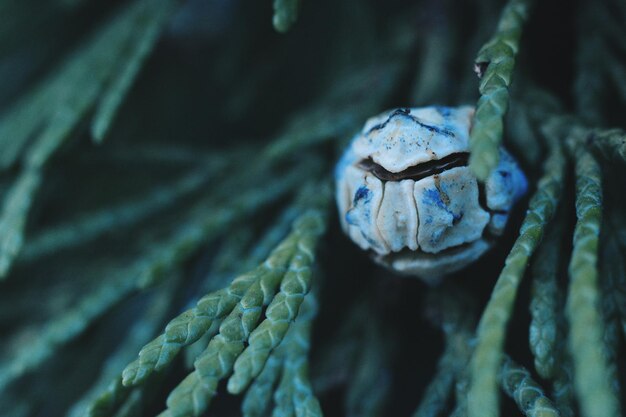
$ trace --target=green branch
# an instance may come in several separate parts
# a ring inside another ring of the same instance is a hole
[[[23,244],[24,237],[23,234],[29,211],[42,180],[42,175],[40,169],[27,169],[22,172],[7,194],[3,203],[2,211],[0,213],[0,280],[5,279],[8,273]]]
[[[214,321],[224,319],[234,308],[251,286],[257,281],[280,274],[287,266],[293,253],[297,238],[295,230],[274,249],[265,262],[253,270],[236,278],[229,287],[208,294],[199,300],[195,307],[180,314],[167,325],[164,333],[146,345],[139,353],[139,357],[124,370],[123,377],[125,385],[137,385],[143,382],[156,370],[162,369],[173,360],[182,348],[199,340],[209,329]],[[255,203],[254,205],[237,203],[233,204],[238,210],[256,208],[260,202],[277,192],[281,195],[281,191],[274,182],[271,190],[255,190],[244,194],[241,198],[243,202]],[[182,237],[172,239],[176,249],[172,255],[152,257],[162,265],[169,265],[169,259],[175,257],[178,250],[189,251],[190,241],[185,238],[188,232],[193,233],[203,229],[195,225],[191,225],[187,228],[182,228]],[[229,225],[224,222],[228,217],[215,211],[212,217],[206,219],[206,213],[211,210],[202,209],[197,213],[212,227],[207,229],[212,231],[217,227],[224,228]],[[206,239],[194,238],[193,242],[202,243]]]
[[[285,290],[292,282],[287,276],[294,276],[298,282],[306,275],[302,272],[311,267],[314,250],[325,225],[323,208],[309,210],[294,222],[294,230],[286,240],[285,249],[292,256],[287,269],[273,274],[268,274],[252,283],[238,303],[222,323],[218,334],[210,341],[208,346],[195,363],[195,370],[184,379],[168,396],[167,404],[168,408],[162,416],[198,416],[206,409],[215,393],[219,381],[231,372],[235,362],[244,350],[244,344],[257,326],[263,307],[268,305],[275,296],[277,287],[282,283],[281,290]],[[319,202],[323,205],[329,191],[318,190]]]
[[[98,379],[83,397],[68,412],[67,417],[112,417],[120,407],[128,398],[131,393],[130,389],[122,384],[120,373],[127,361],[133,357],[138,349],[149,340],[161,324],[172,303],[176,287],[180,280],[178,275],[151,297],[148,309],[132,324],[125,337],[116,348],[114,352],[106,361]]]
[[[521,411],[528,417],[560,417],[560,414],[551,401],[546,397],[541,388],[532,378],[529,372],[524,368],[507,357],[503,363],[500,376],[502,385],[505,393],[515,401]]]
[[[97,143],[101,143],[110,129],[111,125],[120,106],[123,102],[135,79],[159,38],[162,30],[176,7],[176,0],[145,0],[138,3],[142,9],[138,12],[135,22],[128,26],[128,31],[126,43],[123,53],[119,57],[120,63],[108,82],[106,87],[98,101],[91,124],[91,133],[93,138]]]
[[[308,354],[310,347],[312,321],[317,311],[317,303],[310,293],[303,304],[301,313],[289,332],[284,347],[281,344],[281,351],[285,358],[282,377],[274,393],[275,407],[272,414],[273,417],[285,417],[289,416],[302,417],[322,417],[321,407],[313,392],[308,374],[309,370]]]
[[[216,207],[213,212],[214,216],[207,218],[207,207],[200,204],[190,218],[173,235],[157,244],[150,242],[144,242],[148,247],[134,260],[130,263],[104,270],[103,274],[121,278],[119,282],[110,283],[84,299],[75,309],[70,309],[63,315],[47,325],[37,343],[22,351],[8,364],[0,369],[0,387],[27,372],[32,370],[50,358],[59,347],[71,340],[81,333],[94,321],[120,301],[141,287],[152,285],[173,270],[194,250],[210,238],[225,229],[243,214],[258,208],[261,204],[266,204],[289,190],[298,176],[292,175],[272,184],[271,189],[256,189],[236,198],[228,207]],[[155,346],[154,341],[144,354],[152,361]],[[144,376],[140,373],[132,378],[140,379]],[[136,372],[143,370],[139,367]]]
[[[139,353],[139,358],[127,366],[123,373],[124,385],[137,385],[142,383],[155,371],[162,369],[171,363],[182,348],[195,342],[210,328],[213,321],[223,319],[229,315],[244,296],[252,285],[260,281],[274,279],[286,267],[293,252],[293,245],[294,237],[290,235],[275,249],[265,262],[255,269],[234,279],[228,288],[222,289],[208,294],[199,300],[195,307],[182,313],[167,324],[164,333],[143,347]]]
[[[216,392],[219,381],[231,371],[234,362],[244,349],[244,344],[251,330],[255,327],[265,305],[264,301],[270,294],[274,292],[280,281],[282,274],[266,276],[265,279],[254,282],[232,311],[224,320],[220,326],[218,334],[212,338],[204,352],[194,362],[195,370],[190,374],[167,396],[167,410],[161,415],[168,416],[199,416],[207,409]]]
[[[603,252],[601,256],[600,277],[600,293],[602,317],[605,324],[603,337],[605,357],[609,368],[610,378],[610,384],[616,396],[619,397],[621,390],[621,384],[619,379],[618,362],[620,346],[621,320],[619,308],[617,303],[620,292],[620,288],[617,284],[617,278],[614,274],[615,270],[612,264],[621,264],[620,254],[614,239],[608,237],[603,239],[604,243]]]
[[[468,297],[462,295],[462,290],[451,284],[446,287],[431,291],[427,298],[426,313],[430,313],[432,322],[443,331],[445,340],[445,349],[438,362],[436,373],[426,388],[419,405],[412,417],[435,417],[442,414],[451,396],[455,381],[463,384],[463,373],[470,357],[472,332],[475,324],[476,316],[473,306]],[[462,398],[457,398],[457,415],[462,414],[463,402]]]
[[[228,383],[228,391],[234,394],[242,392],[252,380],[260,374],[272,350],[280,344],[288,330],[291,323],[297,315],[301,304],[311,285],[311,271],[310,266],[313,259],[317,237],[324,227],[323,220],[316,213],[311,216],[300,218],[301,223],[295,225],[296,230],[301,230],[304,234],[298,244],[298,248],[292,260],[288,271],[282,281],[280,291],[274,298],[268,307],[266,313],[266,319],[250,334],[247,347],[238,358],[234,365],[234,372]]]
[[[574,396],[572,380],[573,376],[572,361],[566,346],[565,318],[561,312],[559,327],[559,335],[560,339],[557,345],[557,357],[559,361],[559,365],[555,367],[555,372],[553,384],[553,395],[554,401],[560,413],[561,417],[574,417]]]
[[[274,352],[269,358],[259,376],[255,379],[246,392],[242,405],[242,409],[243,417],[264,417],[269,408],[272,399],[272,395],[280,378],[283,366],[284,359]]]
[[[274,0],[273,5],[274,12],[273,19],[273,26],[277,32],[284,33],[288,31],[296,21],[298,16],[298,10],[300,6],[300,0]]]
[[[279,381],[283,381],[280,375],[290,371],[285,366],[288,358],[296,354],[306,359],[309,347],[311,334],[311,323],[317,311],[317,302],[313,293],[309,293],[305,298],[294,324],[289,329],[284,339],[276,349],[272,351],[261,373],[252,382],[245,395],[242,405],[242,412],[244,417],[261,417],[267,415],[273,396],[278,389]],[[292,378],[291,383],[297,382]],[[308,379],[304,382],[308,384]]]
[[[557,359],[556,350],[558,321],[560,301],[557,276],[559,271],[562,234],[564,233],[563,221],[557,219],[539,248],[531,268],[532,277],[531,296],[530,306],[531,320],[529,332],[529,345],[534,357],[535,368],[540,376],[545,379],[553,378]]]
[[[131,276],[123,276],[124,279],[109,281],[103,280],[101,285],[93,291],[85,295],[77,305],[68,309],[61,315],[53,318],[38,329],[38,336],[33,343],[26,345],[23,349],[19,350],[18,354],[0,367],[0,391],[4,390],[6,386],[18,378],[34,370],[52,358],[59,348],[74,339],[84,331],[97,319],[131,293],[136,288]]]
[[[225,163],[219,163],[205,168],[197,169],[170,184],[157,186],[136,198],[86,214],[41,231],[28,240],[20,257],[20,261],[32,261],[51,253],[85,244],[108,232],[125,227],[130,227],[144,219],[177,203],[185,196],[196,191],[211,178],[211,174],[225,167]]]
[[[530,201],[528,211],[520,229],[520,234],[506,259],[505,264],[482,316],[477,331],[477,344],[470,362],[470,384],[468,396],[468,412],[470,417],[494,417],[499,415],[499,401],[497,389],[497,374],[502,358],[502,352],[507,324],[510,317],[519,284],[523,276],[530,258],[542,238],[545,227],[553,216],[561,194],[565,167],[565,159],[560,145],[552,138],[550,152],[544,166],[544,174],[537,186],[537,190]]]
[[[49,160],[76,129],[79,124],[87,115],[105,89],[106,82],[114,75],[123,52],[128,45],[128,34],[143,16],[146,10],[158,10],[172,1],[140,0],[129,5],[117,16],[98,30],[95,35],[65,61],[63,65],[33,91],[22,98],[0,121],[0,169],[6,169],[15,163],[33,135],[34,139],[23,157],[23,167],[5,202],[0,218],[0,279],[5,277],[22,246],[25,223],[33,200],[42,180],[42,171]],[[123,91],[117,91],[118,103],[122,100]],[[132,77],[127,81],[129,85]]]
[[[523,25],[527,17],[531,0],[510,0],[503,10],[495,35],[480,49],[475,61],[478,74],[480,78],[479,91],[481,96],[478,101],[470,135],[470,168],[479,180],[484,181],[498,164],[499,154],[499,147],[502,140],[503,130],[503,120],[508,108],[510,86]]]
[[[598,286],[597,253],[602,211],[601,168],[591,155],[579,146],[574,150],[576,163],[576,210],[578,219],[574,234],[574,246],[569,267],[570,283],[566,307],[566,311],[570,327],[569,344],[574,363],[574,381],[583,415],[590,417],[610,417],[618,414],[619,402],[610,386],[610,372],[603,350],[604,323],[599,308],[600,296]]]
[[[595,153],[607,160],[614,160],[622,163],[626,163],[626,132],[620,129],[602,130],[597,129],[589,131],[587,142]]]

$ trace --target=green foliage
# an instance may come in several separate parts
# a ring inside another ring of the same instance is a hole
[[[559,308],[562,301],[559,295],[558,280],[561,246],[560,241],[563,230],[563,220],[557,220],[540,246],[531,270],[533,276],[531,301],[530,305],[531,321],[529,332],[529,341],[531,350],[534,356],[535,368],[538,374],[545,379],[553,378],[555,371],[555,363],[557,359],[556,348],[558,333]]]
[[[140,2],[136,5],[142,9],[137,12],[134,23],[125,25],[126,33],[126,45],[123,52],[119,57],[121,64],[112,75],[107,87],[99,99],[91,124],[91,133],[94,140],[99,143],[103,141],[109,129],[117,111],[141,68],[144,61],[150,53],[159,37],[161,31],[168,18],[171,14],[175,4],[174,0],[146,1]]]
[[[621,129],[601,130],[597,129],[590,132],[587,141],[593,148],[596,151],[606,159],[614,159],[623,163],[626,162],[626,133]]]
[[[270,403],[272,399],[272,395],[281,374],[282,366],[284,360],[273,353],[268,359],[265,366],[260,374],[254,381],[246,392],[242,405],[242,412],[245,417],[259,417],[264,416],[269,407]]]
[[[558,352],[560,361],[560,365],[557,369],[553,384],[553,396],[555,404],[562,417],[574,417],[574,391],[572,382],[573,374],[571,359],[565,349],[566,342],[563,340],[560,344],[560,351]],[[565,333],[562,331],[561,335]]]
[[[311,322],[317,308],[315,298],[310,294],[302,307],[302,315],[290,329],[283,352],[284,360],[282,377],[274,393],[274,400],[276,404],[272,416],[277,417],[294,415],[298,417],[321,417],[322,413],[319,403],[313,392],[308,376],[308,364],[307,357],[310,345]]]
[[[123,383],[128,386],[141,384],[155,370],[161,370],[170,364],[181,348],[195,342],[207,332],[215,320],[221,320],[218,333],[209,341],[208,345],[194,363],[195,370],[184,379],[169,395],[165,415],[199,415],[206,409],[219,381],[232,371],[238,358],[249,358],[244,355],[244,342],[248,341],[248,349],[258,349],[259,342],[252,339],[252,335],[263,335],[269,329],[278,329],[282,340],[289,327],[289,323],[296,318],[301,303],[310,286],[311,265],[319,236],[324,228],[324,207],[329,196],[327,187],[309,188],[304,193],[316,195],[316,200],[308,198],[302,215],[294,221],[292,231],[272,252],[268,259],[252,271],[236,278],[228,288],[211,293],[199,300],[195,308],[182,313],[167,325],[164,333],[144,347],[139,354],[139,358],[128,366],[123,373]],[[261,370],[271,351],[278,343],[266,349],[268,355],[254,358],[261,361]],[[265,320],[257,327],[264,306],[268,306]],[[278,285],[281,290],[276,294]],[[304,371],[298,370],[297,375]]]
[[[96,117],[97,131],[99,139],[123,98],[138,71],[141,61],[157,38],[159,30],[172,7],[172,1],[141,0],[131,4],[112,20],[104,25],[45,80],[16,104],[0,122],[0,168],[7,169],[21,157],[23,167],[4,204],[0,219],[0,279],[5,277],[22,246],[25,221],[35,194],[40,185],[43,167],[86,116],[93,105],[100,102],[101,110]],[[143,20],[150,28],[137,27]],[[35,139],[27,147],[27,142],[34,135]]]
[[[414,412],[414,416],[618,416],[623,395],[623,345],[626,328],[626,226],[623,199],[626,138],[620,110],[625,101],[623,2],[543,3],[518,0],[390,2],[307,2],[300,11],[300,0],[255,2],[97,1],[64,0],[48,2],[0,2],[0,76],[6,83],[0,98],[0,416],[143,416],[167,407],[160,416],[241,415],[246,417],[323,416],[373,417]],[[511,227],[488,256],[434,288],[384,273],[340,238],[331,210],[329,181],[338,153],[366,119],[390,107],[464,104],[475,99],[476,80],[471,71],[473,54],[480,48],[475,60],[480,95],[471,132],[471,170],[483,181],[495,167],[501,142],[515,155],[528,175],[531,199],[510,216]],[[551,29],[562,21],[573,46],[562,44]],[[300,29],[278,37],[267,22],[273,10],[274,29],[286,33],[303,13]],[[572,250],[570,210],[575,206],[577,215]],[[569,173],[576,179],[576,196],[569,195]],[[530,363],[514,363],[510,358],[531,358]],[[501,392],[514,399],[500,405]],[[562,14],[550,17],[551,6]]]
[[[31,261],[51,253],[85,244],[112,230],[119,228],[131,226],[152,215],[168,208],[185,196],[198,190],[201,186],[206,184],[218,171],[227,167],[228,157],[209,161],[206,167],[201,167],[171,184],[157,186],[137,198],[106,208],[82,215],[81,217],[47,229],[32,237],[20,256],[25,260]]]
[[[5,389],[7,385],[28,372],[35,370],[47,361],[51,359],[60,347],[78,336],[93,322],[131,293],[135,288],[136,283],[133,279],[133,275],[121,275],[122,279],[118,279],[104,282],[93,291],[84,295],[82,300],[75,306],[41,326],[37,332],[38,336],[34,343],[29,344],[22,349],[7,363],[0,367],[0,388]],[[115,271],[106,271],[110,273]]]
[[[598,308],[600,295],[598,285],[597,257],[602,211],[601,167],[588,152],[579,148],[574,149],[576,160],[576,203],[577,221],[574,237],[574,246],[569,267],[571,282],[568,294],[566,310],[571,325],[569,344],[575,367],[574,379],[582,411],[588,417],[614,416],[618,414],[619,402],[610,386],[610,373],[604,352],[604,325],[601,314]]]
[[[41,182],[41,172],[37,169],[26,169],[19,177],[13,185],[5,199],[0,217],[0,279],[5,277],[23,244],[23,231],[28,213],[35,193]]]
[[[412,417],[429,417],[441,415],[451,395],[454,382],[461,377],[461,373],[466,366],[471,352],[470,341],[475,320],[473,312],[468,310],[467,301],[453,293],[454,287],[446,292],[442,291],[428,300],[433,309],[440,310],[438,324],[444,333],[445,341],[445,348],[437,364],[437,371],[423,394],[421,402]],[[457,413],[463,413],[459,409]]]
[[[469,417],[498,415],[497,371],[502,358],[502,352],[506,328],[511,312],[519,284],[527,267],[528,261],[542,238],[546,225],[553,216],[560,197],[564,178],[565,160],[562,148],[553,138],[550,144],[550,152],[544,165],[544,174],[537,184],[537,190],[531,199],[526,216],[520,228],[520,234],[506,259],[504,267],[496,283],[490,299],[480,320],[477,332],[477,344],[470,363],[471,381],[468,395],[469,401]]]
[[[169,364],[183,347],[195,342],[210,328],[214,320],[222,320],[229,314],[254,283],[263,279],[272,279],[285,267],[291,254],[288,252],[292,238],[276,248],[266,261],[253,271],[240,275],[226,288],[207,294],[199,300],[195,308],[185,311],[168,323],[163,334],[142,348],[139,354],[139,358],[124,369],[124,384],[129,385],[135,385],[143,382],[153,371],[162,369]]]
[[[503,364],[500,377],[502,382],[503,388],[507,395],[514,399],[521,411],[528,417],[559,417],[559,412],[552,403],[543,393],[540,386],[534,381],[528,371],[514,362],[510,358],[506,358]]]
[[[470,165],[471,171],[483,182],[497,165],[499,157],[498,149],[502,140],[504,117],[508,109],[509,97],[509,89],[515,64],[515,57],[518,52],[521,34],[521,28],[528,15],[530,0],[510,0],[503,11],[495,34],[480,50],[475,60],[477,72],[480,78],[479,89],[481,96],[477,104],[470,137],[470,146],[471,150]]]
[[[193,208],[189,221],[178,226],[177,230],[169,239],[158,245],[154,246],[147,260],[141,262],[149,264],[144,269],[140,263],[141,274],[140,285],[144,287],[152,285],[157,281],[164,272],[183,261],[195,250],[211,238],[221,233],[227,228],[242,217],[249,215],[264,205],[274,201],[281,196],[297,183],[299,174],[286,175],[270,187],[254,189],[233,199],[232,206],[224,207],[216,206],[214,201],[209,200],[207,204],[200,204]],[[211,217],[206,216],[207,212],[213,213]]]
[[[279,32],[283,33],[287,32],[296,21],[297,19],[300,0],[274,0],[273,6],[274,8],[273,24],[275,29]]]
[[[173,297],[171,282],[151,297],[151,305],[142,317],[136,320],[128,332],[128,336],[109,358],[103,367],[100,377],[87,393],[72,407],[67,417],[78,417],[83,415],[93,417],[103,417],[113,415],[117,409],[127,402],[136,402],[141,395],[140,391],[131,392],[123,384],[119,375],[126,362],[135,355],[136,351],[147,341],[159,326],[168,309]]]
[[[289,328],[291,322],[296,318],[302,302],[310,287],[310,268],[316,236],[310,233],[307,239],[299,242],[297,251],[294,255],[288,270],[281,282],[280,291],[272,300],[265,313],[266,317],[251,333],[248,338],[248,345],[238,358],[234,365],[234,372],[229,380],[228,388],[231,393],[240,393],[262,370],[272,350],[276,348],[282,341]],[[315,222],[315,218],[302,220],[304,221]]]
[[[462,372],[459,376],[456,382],[455,393],[455,400],[456,404],[454,409],[450,415],[453,417],[463,417],[467,416],[468,401],[469,377],[466,372]]]
[[[530,348],[534,356],[535,369],[542,378],[552,380],[554,404],[562,417],[569,417],[573,416],[572,404],[573,400],[573,391],[571,382],[572,372],[571,358],[566,348],[566,323],[564,315],[564,295],[559,285],[560,259],[563,243],[561,239],[565,222],[563,214],[557,212],[557,218],[540,247],[531,269],[533,277],[530,310],[532,318],[529,333]]]
[[[608,259],[618,260],[615,263],[619,264],[619,254],[612,239],[606,239],[605,248],[599,258],[601,260],[599,268],[599,281],[601,294],[600,298],[602,306],[602,313],[604,324],[604,350],[610,374],[609,380],[612,388],[618,398],[621,391],[621,384],[619,379],[618,364],[621,328],[620,313],[617,304],[619,300],[620,289],[615,280],[616,275],[611,270],[611,263]]]

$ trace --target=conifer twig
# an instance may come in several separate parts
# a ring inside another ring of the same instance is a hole
[[[124,385],[137,385],[141,383],[153,372],[162,369],[172,361],[182,347],[187,346],[199,339],[210,327],[213,321],[227,317],[250,288],[254,284],[260,281],[275,279],[287,265],[293,253],[293,236],[288,236],[272,253],[265,262],[255,269],[234,279],[228,288],[210,293],[200,299],[195,307],[182,313],[167,324],[164,333],[143,347],[139,353],[139,358],[127,366],[123,373]]]
[[[570,328],[569,344],[574,364],[574,380],[577,394],[583,415],[590,417],[608,417],[617,415],[619,402],[610,386],[610,372],[603,350],[604,324],[599,309],[599,298],[597,260],[598,243],[602,213],[602,196],[600,167],[591,155],[580,146],[574,149],[576,164],[576,202],[577,222],[574,234],[574,246],[569,267],[570,281],[566,307],[566,312]]]
[[[273,248],[277,246],[288,232],[294,219],[297,215],[301,202],[298,201],[288,207],[253,246],[252,248],[247,248],[252,239],[252,233],[247,227],[236,233],[229,235],[213,261],[211,270],[206,279],[200,284],[199,291],[202,295],[217,290],[229,284],[227,280],[234,276],[254,267],[267,257]],[[190,367],[208,344],[210,340],[217,332],[221,323],[221,319],[216,319],[204,335],[185,350],[185,361]],[[243,250],[250,250],[248,256],[244,256]]]
[[[277,355],[278,348],[268,359],[262,371],[259,375],[252,383],[246,392],[242,405],[242,409],[243,417],[261,417],[265,416],[271,402],[273,393],[279,380],[283,366],[284,359],[281,355]]]
[[[106,83],[117,70],[124,70],[124,65],[118,65],[122,55],[129,46],[129,34],[144,16],[146,10],[158,8],[171,5],[171,0],[162,1],[154,0],[136,0],[121,10],[114,18],[106,22],[56,69],[52,74],[11,108],[0,123],[0,168],[5,169],[14,163],[31,136],[37,134],[37,142],[47,149],[42,155],[39,165],[47,159],[62,143],[86,115],[104,90]]]
[[[280,274],[283,269],[287,267],[298,241],[296,230],[288,236],[274,249],[266,261],[250,272],[241,275],[234,280],[229,287],[207,294],[198,301],[195,307],[184,312],[169,322],[164,333],[146,345],[139,353],[139,358],[127,366],[123,373],[124,385],[139,385],[156,370],[160,370],[172,361],[182,348],[195,342],[207,332],[215,320],[221,320],[228,316],[251,286],[258,280],[269,279]],[[269,195],[266,190],[259,190],[258,194],[254,192],[247,193],[243,198],[247,201],[257,204]],[[224,216],[220,216],[214,213],[216,217],[212,217],[209,222],[216,227],[226,227]],[[168,257],[154,256],[160,263],[168,261]],[[180,245],[188,251],[188,245],[185,240]],[[271,192],[279,191],[274,181]]]
[[[586,143],[591,146],[594,151],[605,159],[608,160],[614,160],[622,163],[626,163],[626,132],[620,129],[601,130],[596,129],[590,131],[586,139]]]
[[[504,267],[496,283],[490,299],[480,320],[477,331],[477,344],[470,362],[470,383],[468,397],[468,412],[470,417],[493,417],[499,414],[499,402],[497,388],[497,374],[502,358],[502,352],[506,327],[512,310],[518,287],[526,268],[529,259],[542,238],[544,229],[553,216],[561,193],[565,166],[565,159],[560,145],[552,137],[550,152],[544,166],[544,173],[537,186],[537,190],[529,202],[529,208],[520,230],[520,234],[506,259]]]
[[[531,267],[532,279],[530,308],[531,320],[529,335],[529,344],[534,357],[535,368],[540,376],[545,379],[552,379],[555,371],[557,335],[559,299],[558,294],[559,290],[557,276],[560,262],[559,255],[561,248],[561,236],[564,229],[562,219],[557,219],[548,232],[546,237],[539,247]]]
[[[244,349],[251,332],[255,329],[263,307],[269,305],[276,293],[276,287],[284,281],[290,270],[297,274],[310,267],[314,257],[314,250],[325,225],[323,210],[320,206],[307,210],[295,223],[293,232],[287,239],[286,247],[293,255],[287,270],[275,274],[267,275],[253,282],[238,303],[223,321],[217,334],[194,364],[195,370],[184,379],[168,396],[167,404],[168,408],[162,416],[198,416],[206,409],[215,393],[219,381],[231,372],[236,360]],[[323,207],[325,200],[328,196],[328,190],[321,192],[319,196]],[[302,274],[297,281],[305,278]]]
[[[83,397],[68,412],[67,417],[109,417],[115,415],[120,405],[124,403],[131,391],[123,385],[120,376],[120,372],[127,361],[132,358],[138,348],[149,340],[157,329],[170,306],[174,293],[174,285],[181,278],[177,276],[150,299],[150,305],[143,315],[136,320],[128,331],[127,335],[120,345],[105,363],[99,378]]]
[[[573,407],[572,366],[566,342],[567,334],[567,325],[564,310],[564,295],[558,290],[555,294],[550,294],[546,297],[538,297],[537,302],[542,306],[534,314],[531,307],[531,314],[547,318],[549,328],[554,322],[555,328],[554,343],[550,342],[548,337],[546,345],[550,347],[548,363],[551,368],[550,379],[552,379],[552,392],[555,405],[559,412],[561,417],[573,417]],[[533,272],[548,272],[554,268],[546,264],[540,268],[540,261],[549,262],[549,253],[554,249],[547,246],[552,244],[559,248],[560,243],[554,241],[563,231],[564,218],[558,218],[542,246],[546,246],[539,255],[533,268]],[[551,283],[550,279],[540,284],[539,288],[532,288],[533,292],[539,290],[541,285]],[[558,255],[551,261],[558,263]],[[546,334],[551,335],[551,330],[541,332]],[[535,367],[539,368],[546,366],[542,364]],[[535,279],[540,276],[535,274]],[[535,353],[535,358],[540,357]],[[551,289],[547,289],[549,294]]]
[[[435,417],[442,414],[452,393],[454,382],[463,379],[462,373],[466,367],[470,356],[472,331],[475,321],[475,313],[465,300],[457,295],[457,289],[453,287],[433,292],[428,299],[428,306],[434,313],[435,322],[442,330],[444,334],[445,346],[444,351],[438,361],[436,373],[425,390],[419,405],[412,417]],[[459,405],[457,415],[462,413],[462,398],[457,398]]]
[[[546,397],[541,388],[532,378],[530,374],[527,370],[510,359],[506,356],[500,372],[501,383],[506,394],[513,399],[524,414],[529,417],[560,417],[560,414],[551,401]]]
[[[555,372],[553,384],[553,394],[554,402],[562,417],[574,417],[573,402],[574,398],[572,381],[573,377],[571,357],[567,351],[565,337],[566,333],[563,328],[565,325],[565,318],[561,312],[559,336],[561,337],[557,345],[557,352],[560,365],[555,367]]]
[[[137,417],[141,415],[144,410],[143,409],[144,406],[143,401],[147,401],[143,398],[147,397],[143,390],[133,390],[129,395],[124,401],[119,408],[113,417]]]
[[[23,375],[35,369],[54,355],[58,348],[72,340],[84,331],[89,325],[130,293],[135,287],[135,282],[129,277],[125,276],[126,279],[112,281],[103,281],[101,285],[91,293],[85,295],[77,305],[66,310],[62,315],[55,317],[41,327],[38,338],[32,343],[26,346],[12,359],[0,367],[0,391],[3,391],[6,386]]]
[[[276,30],[281,33],[287,32],[297,20],[300,0],[274,0],[273,3],[274,12],[273,19],[273,25]]]
[[[5,198],[0,216],[0,280],[4,279],[7,275],[11,267],[23,244],[23,232],[26,222],[28,213],[36,192],[42,180],[41,172],[37,169],[28,169],[21,173],[15,183],[11,188]]]
[[[599,276],[600,278],[600,290],[602,317],[605,324],[603,339],[605,348],[604,350],[610,374],[610,385],[618,399],[621,391],[618,368],[619,349],[621,328],[620,312],[616,301],[620,291],[619,287],[616,284],[616,278],[611,263],[621,263],[620,255],[614,240],[610,237],[603,236],[604,248],[600,257],[601,261]]]
[[[0,218],[0,279],[5,277],[22,246],[25,223],[33,199],[41,182],[42,171],[49,160],[85,117],[101,92],[106,81],[112,74],[120,54],[126,45],[126,35],[140,17],[145,3],[157,7],[170,1],[139,0],[126,8],[110,22],[106,24],[50,77],[34,91],[22,99],[0,122],[0,169],[6,169],[16,161],[31,136],[36,134],[34,141],[28,148],[24,157],[22,170],[5,203]]]
[[[18,356],[5,366],[0,368],[0,389],[16,378],[32,370],[52,356],[61,345],[65,344],[80,334],[94,321],[120,301],[138,289],[153,284],[176,267],[192,249],[203,242],[211,235],[227,227],[230,222],[243,212],[257,208],[265,202],[270,201],[288,190],[291,182],[298,176],[293,176],[281,185],[273,182],[271,190],[260,189],[247,193],[238,201],[231,202],[232,206],[218,209],[204,226],[202,221],[207,221],[205,211],[199,211],[187,227],[183,227],[169,239],[161,242],[157,245],[151,244],[147,250],[130,263],[104,270],[103,274],[121,278],[112,282],[107,282],[93,293],[84,297],[76,307],[68,310],[61,316],[46,324],[36,343],[19,352]],[[208,304],[205,308],[216,308],[209,300],[200,300]],[[153,354],[155,341],[147,351]],[[141,374],[132,376],[131,380],[146,376]],[[125,384],[129,385],[128,378],[125,374]],[[162,335],[158,340],[165,343]],[[174,334],[173,338],[181,336]],[[156,362],[155,358],[147,356]],[[181,330],[176,328],[172,331]]]
[[[288,331],[282,343],[272,352],[259,376],[255,378],[246,392],[242,405],[242,412],[244,417],[261,417],[267,415],[273,395],[278,388],[279,381],[284,373],[286,359],[296,352],[303,352],[301,348],[305,348],[304,353],[308,352],[308,345],[310,338],[310,324],[317,310],[315,296],[312,292],[306,296],[295,322]]]
[[[285,361],[281,380],[274,394],[276,406],[272,412],[273,417],[293,416],[298,417],[322,417],[322,412],[319,402],[315,396],[308,376],[309,368],[308,354],[310,347],[310,336],[313,319],[317,311],[317,303],[313,294],[308,294],[303,305],[297,320],[291,328],[284,349]]]
[[[217,164],[208,168],[198,169],[170,184],[155,187],[139,197],[113,206],[82,215],[79,217],[49,228],[33,236],[26,244],[20,258],[25,261],[32,261],[47,254],[86,243],[109,231],[127,227],[147,217],[176,203],[182,197],[196,190],[209,179],[210,173],[223,168],[223,164]]]
[[[108,283],[91,296],[86,296],[75,309],[70,309],[62,316],[47,326],[43,334],[34,345],[20,352],[19,356],[4,368],[0,368],[0,388],[15,378],[33,369],[53,355],[57,348],[75,337],[83,331],[96,319],[118,302],[140,287],[153,284],[176,266],[195,247],[205,241],[207,237],[225,228],[243,212],[249,211],[287,191],[295,176],[280,185],[273,182],[271,190],[259,189],[243,195],[239,201],[232,202],[232,206],[217,209],[207,223],[205,211],[199,210],[186,227],[182,227],[169,239],[152,246],[131,263],[114,269],[115,275],[125,277],[117,284]],[[153,343],[148,351],[154,350]]]
[[[236,221],[241,219],[282,196],[298,183],[305,171],[293,171],[287,175],[273,181],[268,185],[254,188],[235,197],[226,204],[222,201],[215,201],[211,198],[195,206],[188,221],[178,225],[174,234],[165,241],[152,247],[149,262],[155,266],[145,272],[140,282],[140,287],[147,287],[153,285],[157,282],[164,271],[168,271],[178,265],[194,251],[211,238],[220,234]],[[209,212],[212,216],[206,216]]]
[[[476,69],[480,79],[479,89],[481,96],[477,104],[476,110],[470,135],[470,168],[480,181],[484,181],[497,165],[499,157],[499,148],[503,133],[503,120],[508,108],[510,86],[523,25],[529,12],[531,0],[509,0],[502,12],[495,34],[480,50],[475,60]]]
[[[310,266],[313,260],[315,246],[320,232],[315,232],[315,228],[323,231],[324,225],[317,215],[299,219],[303,223],[307,222],[311,225],[301,224],[295,224],[294,228],[305,230],[307,235],[302,237],[298,243],[298,247],[290,266],[281,283],[280,291],[274,298],[265,312],[266,318],[253,330],[248,339],[248,345],[234,364],[234,372],[228,383],[228,390],[232,393],[240,393],[262,370],[272,350],[280,344],[288,330],[291,323],[297,315],[301,304],[310,288],[311,278]]]
[[[128,39],[126,43],[125,54],[120,57],[120,63],[99,100],[91,124],[91,133],[93,138],[97,143],[101,143],[108,132],[115,116],[144,62],[153,49],[166,22],[175,8],[176,2],[172,0],[147,0],[141,2],[142,9],[138,14],[136,21],[129,29]]]
[[[284,274],[265,275],[262,280],[255,280],[234,308],[222,322],[217,335],[213,337],[204,351],[196,360],[194,364],[195,370],[191,373],[168,395],[167,404],[167,410],[160,415],[164,416],[198,416],[205,411],[216,392],[219,381],[227,375],[231,370],[235,360],[244,348],[244,343],[250,332],[255,327],[266,301],[274,292]]]
[[[468,405],[467,397],[469,386],[469,379],[468,370],[466,369],[459,374],[455,386],[455,396],[456,404],[450,416],[451,417],[467,417],[468,413],[467,411]]]
[[[44,332],[35,344],[24,350],[5,367],[0,368],[0,387],[4,386],[16,378],[31,370],[52,356],[58,347],[68,342],[81,333],[96,319],[122,299],[126,297],[138,288],[153,284],[168,272],[173,270],[189,252],[202,243],[210,236],[225,228],[243,212],[258,208],[260,204],[270,201],[288,190],[296,175],[280,184],[274,182],[270,190],[258,189],[245,194],[237,201],[231,202],[231,206],[219,208],[214,212],[214,217],[207,219],[202,204],[186,226],[182,227],[169,239],[152,246],[130,264],[106,272],[114,272],[114,276],[123,276],[119,283],[107,283],[92,295],[84,298],[76,308],[68,310],[65,314],[46,326]],[[144,353],[152,365],[157,362],[158,356],[154,358],[155,343],[153,340]],[[134,369],[137,374],[131,377],[124,375],[124,383],[128,386],[127,380],[140,380],[145,377],[143,369]],[[162,336],[156,340],[164,344],[165,340]],[[212,306],[209,300],[200,300],[209,304],[206,308]],[[180,331],[175,325],[172,331]],[[175,334],[171,337],[181,337]]]
[[[463,342],[457,341],[456,343],[449,341],[446,345],[443,353],[438,360],[436,373],[431,379],[423,395],[418,407],[412,417],[437,417],[443,410],[452,392],[453,385],[458,373],[460,366],[464,364],[463,357],[459,357],[458,346],[454,346]]]

